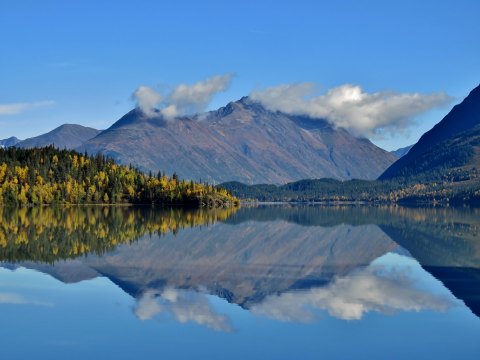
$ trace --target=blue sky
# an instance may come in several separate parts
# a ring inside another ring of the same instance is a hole
[[[0,138],[16,135],[21,138],[37,135],[64,123],[76,123],[105,129],[133,107],[132,93],[142,84],[164,92],[180,83],[193,83],[217,75],[234,73],[230,87],[213,98],[208,108],[215,108],[257,90],[279,85],[313,81],[322,92],[346,84],[360,85],[367,94],[388,91],[428,94],[444,92],[455,99],[450,105],[432,109],[416,117],[412,125],[386,136],[373,138],[374,142],[388,149],[410,144],[446,114],[452,105],[480,83],[480,28],[478,24],[480,2],[474,0],[436,1],[254,1],[107,1],[16,1],[0,0]]]

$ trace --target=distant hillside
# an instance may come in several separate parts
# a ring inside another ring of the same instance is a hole
[[[420,175],[430,171],[437,171],[442,167],[444,172],[453,167],[461,166],[470,161],[477,162],[471,158],[477,156],[476,141],[476,131],[473,129],[480,125],[480,86],[477,86],[461,103],[457,105],[436,125],[429,131],[425,133],[406,155],[398,160],[383,173],[380,177],[381,180],[396,178],[400,177]],[[470,157],[466,156],[466,152],[468,152]],[[453,144],[456,148],[451,148]]]
[[[6,139],[0,140],[0,148],[9,147],[14,146],[20,142],[20,141],[22,141],[15,137],[11,137]]]
[[[35,137],[27,139],[16,144],[17,147],[27,148],[42,147],[50,145],[54,145],[56,148],[65,149],[73,149],[82,145],[85,141],[89,140],[98,135],[101,131],[92,128],[74,124],[65,124],[45,134]]]
[[[304,201],[313,201],[330,202],[341,201],[394,202],[394,200],[389,198],[389,194],[396,191],[401,191],[405,188],[404,184],[392,182],[386,182],[362,180],[354,180],[342,181],[334,179],[306,179],[295,182],[288,183],[280,186],[265,184],[249,185],[238,182],[228,182],[220,184],[218,187],[226,189],[235,196],[242,199],[251,199],[268,202],[277,201],[285,201],[289,202]]]
[[[108,155],[124,164],[134,164],[144,170],[161,171],[171,174],[175,172],[183,178],[219,182],[236,180],[251,184],[258,183],[269,183],[280,184],[305,178],[329,177],[339,179],[349,179],[353,178],[374,179],[395,161],[396,157],[371,143],[368,139],[355,137],[343,128],[335,128],[325,120],[289,115],[279,112],[272,112],[248,98],[243,98],[217,110],[189,118],[183,118],[167,121],[160,116],[147,117],[138,109],[132,110],[109,128],[77,149]]]
[[[410,145],[410,146],[400,148],[396,150],[389,152],[398,158],[400,158],[406,155],[410,150],[413,146],[414,145]]]

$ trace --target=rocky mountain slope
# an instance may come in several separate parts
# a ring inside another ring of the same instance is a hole
[[[159,116],[148,117],[137,109],[131,111],[109,128],[80,147],[80,151],[86,150],[90,153],[102,152],[125,164],[135,164],[144,170],[163,171],[169,174],[175,172],[182,178],[218,182],[235,180],[247,183],[274,183],[278,184],[305,178],[318,178],[329,177],[339,179],[348,179],[352,178],[375,179],[395,160],[395,156],[372,144],[368,139],[354,137],[343,128],[335,128],[327,121],[269,111],[259,104],[245,97],[217,110],[189,118],[185,117],[168,121]]]

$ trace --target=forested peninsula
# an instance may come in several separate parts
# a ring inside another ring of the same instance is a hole
[[[174,174],[170,177],[162,173],[146,174],[132,166],[118,165],[111,159],[101,154],[91,156],[70,150],[62,150],[50,147],[28,149],[14,148],[0,149],[0,205],[13,206],[27,206],[53,204],[134,204],[179,205],[195,207],[218,207],[237,206],[240,202],[226,190],[206,183],[181,180]]]

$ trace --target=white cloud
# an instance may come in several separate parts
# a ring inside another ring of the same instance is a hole
[[[405,130],[411,124],[416,116],[431,109],[446,105],[453,99],[443,92],[427,94],[413,93],[383,92],[367,93],[358,85],[346,84],[329,90],[326,94],[318,95],[313,83],[298,83],[277,86],[261,91],[253,91],[250,96],[253,100],[261,103],[270,110],[284,112],[288,114],[305,115],[314,118],[319,118],[327,120],[335,126],[345,128],[358,135],[373,136],[385,133],[392,133]]]
[[[209,302],[205,294],[192,291],[167,288],[161,292],[150,290],[146,291],[137,302],[137,306],[134,310],[135,315],[141,320],[149,320],[161,313],[166,313],[171,315],[177,322],[184,323],[192,322],[219,331],[229,332],[233,330],[229,320],[225,315],[216,313]]]
[[[210,102],[215,94],[226,90],[230,85],[232,74],[226,74],[224,75],[212,77],[203,81],[198,82],[192,85],[181,84],[175,87],[171,94],[169,96],[168,101],[176,106],[181,114],[191,114],[203,111]]]
[[[149,87],[141,86],[134,92],[133,97],[136,101],[138,106],[146,115],[151,116],[155,113],[153,109],[159,108],[160,112],[165,118],[170,119],[180,116],[195,114],[204,111],[215,95],[228,89],[232,78],[232,74],[225,74],[211,77],[205,80],[190,85],[184,84],[180,84],[174,87],[172,91],[165,97]]]
[[[5,115],[14,115],[22,113],[31,110],[39,108],[51,106],[56,103],[53,101],[36,101],[38,102],[23,103],[0,104],[0,116]]]
[[[251,311],[256,314],[282,321],[307,323],[316,320],[318,315],[318,310],[327,311],[330,315],[343,320],[360,320],[367,313],[372,311],[387,314],[399,311],[413,311],[432,310],[442,312],[447,310],[455,305],[454,299],[446,294],[437,294],[421,288],[409,273],[408,269],[395,268],[390,269],[377,265],[370,266],[354,274],[336,279],[327,286],[269,296],[261,303],[252,307]]]
[[[150,116],[154,115],[154,110],[162,101],[163,97],[150,87],[144,86],[139,86],[135,91],[131,97],[136,101],[137,105],[145,114]]]

